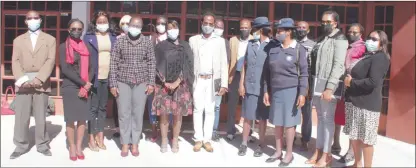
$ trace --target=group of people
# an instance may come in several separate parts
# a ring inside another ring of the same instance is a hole
[[[69,37],[59,47],[59,64],[63,75],[62,92],[66,133],[69,144],[69,155],[71,160],[84,159],[82,143],[86,126],[89,134],[89,149],[93,151],[106,150],[103,135],[108,93],[114,96],[117,104],[116,125],[120,129],[113,135],[120,136],[122,158],[130,155],[139,156],[139,143],[141,139],[145,106],[147,105],[152,131],[147,140],[156,142],[159,136],[156,116],[160,116],[161,153],[167,152],[169,142],[173,154],[179,151],[178,140],[182,122],[182,116],[193,115],[194,136],[195,142],[193,150],[198,153],[202,148],[213,153],[212,141],[218,141],[220,137],[218,133],[220,104],[223,95],[228,93],[227,135],[226,140],[233,141],[236,133],[235,118],[238,101],[242,98],[242,113],[243,123],[242,142],[238,149],[238,155],[245,156],[253,124],[258,120],[259,132],[258,148],[254,149],[254,157],[263,156],[267,123],[275,124],[275,153],[265,161],[269,163],[280,160],[279,167],[289,166],[294,159],[293,150],[297,125],[302,124],[301,148],[307,150],[312,131],[311,110],[316,107],[318,118],[316,149],[306,163],[318,167],[330,165],[332,160],[331,150],[336,153],[340,152],[339,136],[341,125],[345,125],[343,131],[350,137],[350,148],[341,161],[346,162],[355,160],[354,166],[363,167],[362,154],[365,168],[372,165],[373,146],[376,142],[379,116],[381,109],[381,91],[384,77],[389,67],[388,38],[384,31],[374,30],[363,40],[364,29],[359,23],[351,24],[345,36],[339,28],[339,15],[333,11],[324,11],[321,21],[322,35],[315,41],[308,39],[309,25],[303,21],[295,22],[290,18],[282,18],[276,23],[270,22],[267,17],[259,17],[251,21],[243,18],[240,22],[240,35],[232,37],[229,41],[223,37],[224,22],[211,13],[204,14],[201,21],[202,33],[191,37],[188,42],[179,39],[180,25],[176,20],[168,20],[162,16],[158,17],[155,25],[156,33],[145,37],[141,32],[144,25],[141,17],[125,15],[120,21],[121,34],[117,36],[109,14],[99,11],[94,16],[85,35],[81,38],[86,25],[79,19],[71,19],[68,24]],[[45,123],[45,113],[50,85],[49,76],[55,64],[56,39],[40,30],[41,19],[37,11],[31,11],[25,16],[29,31],[13,40],[13,71],[18,89],[16,100],[16,109],[14,140],[16,147],[10,158],[14,159],[29,151],[28,132],[29,118],[32,111],[36,122],[36,143],[38,151],[47,156],[52,155],[47,145],[49,141]],[[340,86],[346,92],[339,101],[333,94]],[[315,89],[317,80],[324,81],[324,89],[320,92]],[[172,137],[167,136],[171,127]]]

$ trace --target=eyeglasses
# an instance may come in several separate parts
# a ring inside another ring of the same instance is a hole
[[[367,40],[371,40],[375,42],[378,41],[379,41],[379,39],[374,37],[367,37]]]
[[[360,34],[360,32],[348,31],[348,35],[349,34],[356,36]]]
[[[327,25],[332,23],[334,21],[330,20],[326,20],[328,21],[321,21],[322,26],[323,25]]]
[[[72,28],[69,30],[74,31],[83,31],[83,28]]]
[[[40,19],[40,17],[26,17],[26,20],[36,20]]]

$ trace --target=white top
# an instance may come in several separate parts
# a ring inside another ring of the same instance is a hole
[[[36,45],[37,40],[40,32],[40,30],[38,30],[34,32],[30,31],[29,32],[32,45],[32,50],[34,50]]]
[[[297,43],[297,41],[296,40],[292,40],[292,43],[287,47],[290,48],[294,48],[295,50]],[[282,48],[286,49],[283,44],[284,43],[281,44]]]
[[[247,37],[247,40],[245,40],[239,39],[238,53],[237,58],[237,62],[236,71],[241,71],[244,64],[244,59],[247,49],[247,47],[249,39]]]
[[[217,45],[219,45],[214,42],[212,42],[214,38],[220,38],[212,34],[209,36],[211,37],[205,38],[205,36],[201,35],[202,36],[201,40],[199,44],[199,49],[200,49],[199,53],[200,61],[200,74],[202,75],[213,74],[213,59],[215,52],[212,52],[217,49]]]
[[[167,33],[165,33],[160,35],[159,34],[158,39],[159,41],[163,41],[167,39]],[[156,41],[156,45],[158,43],[157,39]]]

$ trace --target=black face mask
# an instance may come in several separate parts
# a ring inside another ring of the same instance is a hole
[[[333,30],[332,25],[333,24],[327,24],[325,25],[321,25],[321,30],[323,34],[327,35],[331,34]]]
[[[305,30],[297,30],[297,34],[298,40],[302,40],[303,39],[307,36],[308,32]]]
[[[81,35],[82,37],[82,32],[80,31],[72,31],[71,29],[70,33],[70,37],[74,39],[80,39]]]
[[[348,35],[347,38],[350,43],[352,43],[358,41],[360,38],[360,36]]]
[[[240,30],[240,35],[241,39],[245,39],[244,40],[248,38],[250,33],[250,31],[248,30]]]

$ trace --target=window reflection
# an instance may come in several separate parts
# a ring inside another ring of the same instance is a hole
[[[256,17],[262,16],[266,16],[267,18],[269,11],[269,2],[267,1],[258,1],[257,4],[257,15]]]
[[[241,2],[237,1],[238,2],[234,1],[229,1],[229,16],[234,17],[240,17],[241,15]]]
[[[157,14],[161,15],[166,13],[166,2],[160,1],[157,1],[153,2],[153,14]]]
[[[254,13],[254,9],[255,3],[254,1],[246,1],[242,2],[243,4],[243,17],[255,18],[253,17],[255,17]],[[256,9],[259,10],[259,8]]]
[[[222,15],[222,16],[226,15],[227,7],[227,2],[225,1],[218,1],[214,2],[215,4],[215,14],[218,15]]]
[[[136,2],[132,1],[126,1],[121,3],[123,3],[123,12],[126,13],[136,13]]]
[[[151,7],[150,2],[140,1],[138,2],[139,12],[141,14],[150,14]]]
[[[239,21],[229,20],[227,26],[228,24],[228,35],[238,35],[240,33],[239,28],[240,26]]]
[[[213,12],[214,10],[213,6],[213,2],[211,1],[202,1],[201,4],[201,9],[202,9],[201,13],[202,11],[201,15],[202,15],[206,12]]]

